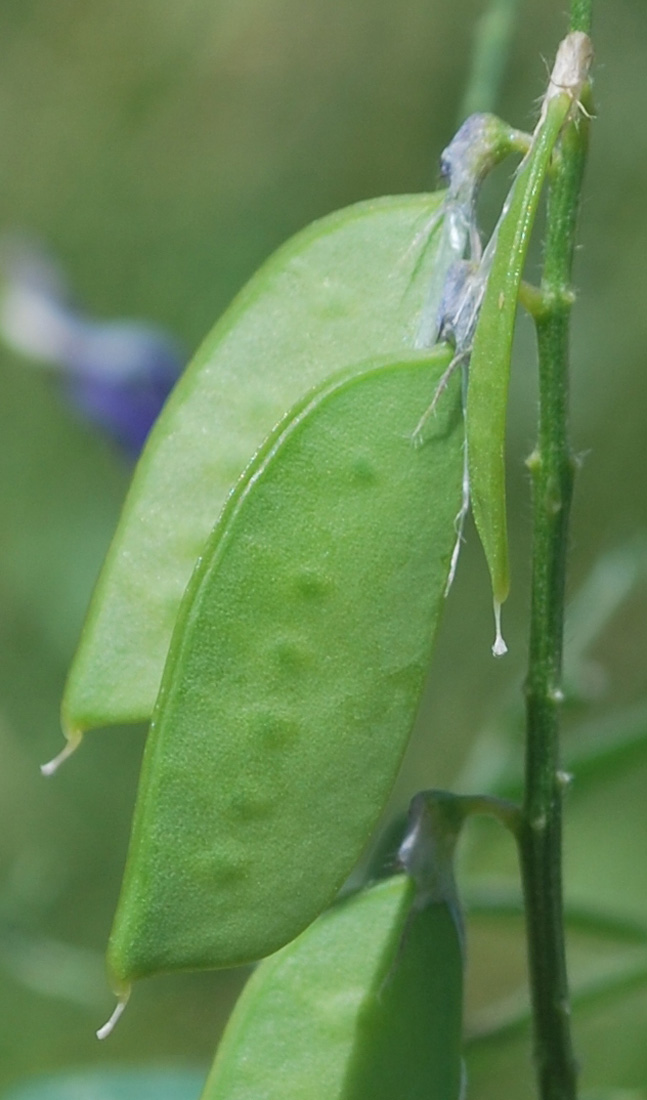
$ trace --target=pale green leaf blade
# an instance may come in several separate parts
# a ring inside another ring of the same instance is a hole
[[[180,600],[208,535],[231,490],[255,451],[288,409],[310,389],[351,362],[375,355],[397,354],[415,346],[440,238],[435,221],[443,194],[385,198],[362,203],[315,223],[281,248],[248,284],[208,337],[172,395],[145,448],[91,604],[80,645],[68,681],[63,706],[63,724],[71,740],[88,728],[150,718]]]

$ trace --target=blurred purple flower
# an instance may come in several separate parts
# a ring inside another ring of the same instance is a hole
[[[158,326],[134,320],[94,321],[71,304],[66,283],[58,266],[36,246],[21,240],[5,240],[0,253],[4,284],[0,293],[0,338],[14,350],[56,371],[69,401],[88,421],[101,427],[132,457],[137,456],[165,400],[182,370],[185,360],[178,343]]]

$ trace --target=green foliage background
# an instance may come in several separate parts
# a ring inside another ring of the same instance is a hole
[[[23,228],[36,234],[62,259],[84,306],[99,317],[140,316],[161,321],[193,348],[255,267],[286,237],[317,216],[364,197],[435,187],[437,156],[452,134],[469,66],[471,29],[483,5],[473,0],[183,0],[5,0],[0,6],[0,229]],[[79,755],[52,781],[41,780],[37,765],[59,749],[58,702],[90,589],[116,519],[129,476],[124,458],[72,416],[45,375],[1,349],[0,379],[0,1086],[29,1073],[80,1064],[175,1060],[206,1065],[243,977],[233,973],[174,977],[143,984],[114,1038],[100,1047],[93,1032],[112,1009],[101,960],[125,852],[143,730],[91,734]],[[647,185],[647,14],[643,0],[616,0],[596,12],[596,119],[583,211],[573,361],[574,441],[585,457],[577,486],[571,558],[571,589],[582,583],[599,556],[631,541],[638,582],[594,650],[587,680],[601,715],[644,699],[647,586],[645,458],[647,238],[644,198]],[[489,584],[473,530],[451,595],[421,719],[393,801],[400,808],[415,789],[455,783],[473,738],[521,683],[525,651],[529,502],[522,460],[533,443],[533,382],[530,323],[521,320],[510,430],[511,539],[514,588],[506,618],[509,658],[492,663]],[[575,788],[567,809],[567,874],[571,899],[624,910],[647,925],[647,751],[636,754],[631,769]],[[586,1080],[639,1088],[647,1079],[647,991],[576,1015],[576,1036]],[[562,0],[524,0],[499,113],[528,129],[557,42],[565,28]],[[518,988],[525,975],[517,921],[474,920],[470,953],[470,1013]],[[519,1038],[475,1047],[469,1065],[474,1100],[532,1096],[527,1040]],[[467,862],[507,883],[516,881],[511,846],[489,827],[474,837]],[[633,950],[580,934],[572,939],[574,976],[631,962]],[[507,167],[485,191],[485,223],[510,176]],[[628,567],[622,561],[610,576],[622,580]],[[572,725],[590,712],[581,704]]]

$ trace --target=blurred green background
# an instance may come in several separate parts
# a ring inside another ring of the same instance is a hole
[[[139,316],[164,324],[192,349],[259,263],[283,240],[315,217],[365,197],[435,188],[438,156],[455,128],[481,0],[52,0],[0,0],[0,231],[19,228],[36,235],[61,259],[83,306],[98,317]],[[44,372],[0,348],[0,1087],[33,1073],[93,1064],[170,1063],[206,1067],[244,975],[232,973],[171,977],[142,983],[116,1035],[103,1045],[93,1035],[113,1007],[101,962],[122,870],[144,730],[95,733],[53,781],[41,779],[37,766],[59,749],[58,703],[86,604],[130,477],[128,464],[111,443],[74,417]],[[645,731],[647,570],[646,411],[647,183],[647,10],[643,0],[597,4],[595,92],[597,114],[583,209],[573,347],[573,436],[583,460],[574,510],[570,589],[575,594],[606,554],[583,607],[596,612],[624,586],[626,596],[572,673],[579,697],[566,716],[575,750],[595,715],[607,721],[605,736],[620,735],[628,722]],[[484,787],[514,719],[524,668],[530,507],[523,458],[533,443],[534,387],[531,325],[521,318],[510,427],[511,532],[515,589],[505,616],[510,657],[496,664],[490,656],[491,610],[485,567],[471,530],[448,607],[418,728],[391,807],[402,807],[417,788],[455,784]],[[636,749],[629,766],[574,783],[567,816],[567,876],[572,904],[619,910],[647,927],[647,752]],[[605,999],[576,1011],[576,1035],[585,1081],[641,1089],[647,1081],[647,986],[637,984],[630,997]],[[471,919],[468,1027],[486,1029],[525,983],[519,919],[476,915]],[[499,110],[511,123],[529,129],[564,22],[564,0],[523,0]],[[520,1029],[470,1046],[471,1100],[525,1100],[533,1095],[527,1034]],[[640,932],[622,942],[580,930],[571,935],[574,984],[646,965]],[[464,856],[467,881],[513,888],[517,878],[510,842],[489,826],[472,830]],[[483,196],[486,224],[510,176],[506,168]],[[573,627],[575,647],[586,630]]]

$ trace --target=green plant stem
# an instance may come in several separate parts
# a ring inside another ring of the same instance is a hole
[[[563,361],[557,347],[567,338],[567,320],[563,304],[555,314],[538,323],[541,404],[539,438],[536,452],[529,461],[533,485],[534,535],[529,669],[526,684],[526,710],[527,714],[525,794],[520,835],[520,848],[526,912],[531,992],[534,1012],[535,1054],[541,1100],[573,1100],[576,1095],[576,1069],[571,1047],[567,976],[564,950],[561,869],[562,830],[561,825],[562,792],[559,777],[559,713],[561,674],[564,576],[568,516],[572,490],[573,468],[565,434],[566,378],[560,380],[557,372]]]
[[[463,98],[459,115],[459,123],[475,112],[495,112],[513,35],[516,13],[521,0],[491,0],[486,10],[477,23],[476,28],[470,79]]]
[[[593,0],[571,0],[570,27],[570,31],[582,31],[590,35],[592,23],[592,14]]]
[[[580,117],[566,126],[549,194],[544,268],[541,289],[542,306],[536,313],[539,367],[539,416],[537,448],[528,463],[532,479],[533,511],[533,552],[529,668],[526,683],[526,749],[525,792],[520,833],[520,851],[525,901],[536,1070],[541,1100],[575,1100],[577,1068],[572,1049],[569,996],[565,957],[562,888],[562,805],[563,781],[559,766],[559,715],[561,699],[562,655],[568,521],[575,465],[567,437],[569,321],[573,298],[570,284],[579,196],[586,151],[587,121]],[[575,3],[580,19],[584,5]]]

